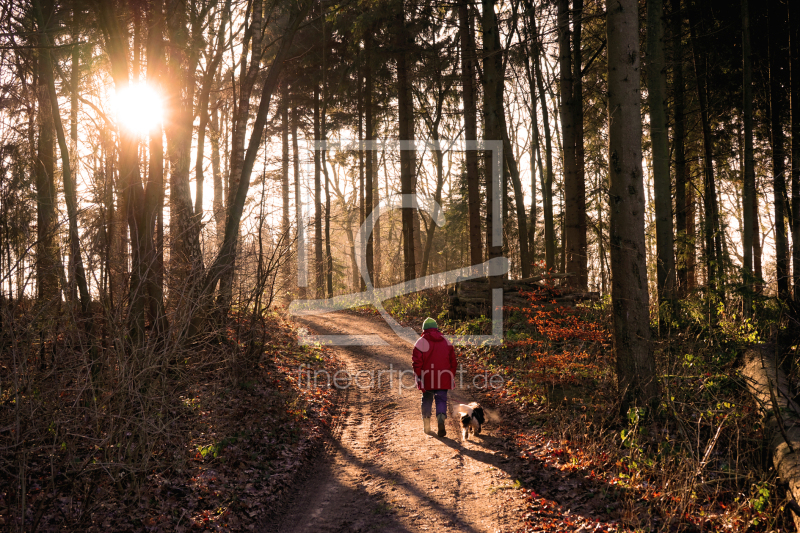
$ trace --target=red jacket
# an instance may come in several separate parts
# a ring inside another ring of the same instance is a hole
[[[457,368],[455,352],[452,344],[434,327],[425,331],[416,343],[413,350],[413,368],[417,378],[417,385],[420,390],[452,389]]]

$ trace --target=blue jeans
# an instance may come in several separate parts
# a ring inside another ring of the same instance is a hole
[[[422,397],[422,402],[421,406],[423,418],[430,418],[432,413],[432,404],[435,398],[437,416],[441,414],[447,415],[447,389],[441,389],[439,390],[434,390],[424,391]]]

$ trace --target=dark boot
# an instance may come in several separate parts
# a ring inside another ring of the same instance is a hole
[[[439,438],[446,436],[445,421],[446,414],[437,414],[438,430],[438,434],[437,432]]]
[[[431,423],[430,417],[424,417],[423,419],[424,431],[425,434],[432,435],[433,433],[431,430],[431,426],[430,421]]]

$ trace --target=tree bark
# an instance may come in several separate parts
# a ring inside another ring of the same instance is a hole
[[[205,139],[209,121],[209,106],[210,94],[215,75],[218,71],[224,53],[224,36],[228,13],[230,12],[231,0],[226,0],[225,4],[220,12],[220,22],[217,30],[216,45],[210,64],[206,66],[206,71],[201,81],[201,88],[197,108],[199,120],[195,168],[195,184],[196,188],[194,213],[197,220],[194,228],[199,237],[203,210],[204,174],[204,165]]]
[[[319,148],[315,146],[314,155],[314,223],[315,229],[314,247],[315,263],[315,282],[316,298],[323,298],[325,286],[324,268],[323,257],[322,229],[321,165],[321,154]],[[318,84],[315,81],[314,88],[314,115],[313,119],[314,141],[315,144],[321,140],[320,121],[320,93]]]
[[[573,24],[572,40],[573,98],[572,104],[574,121],[575,187],[573,194],[573,207],[575,211],[575,219],[576,227],[574,231],[576,240],[573,250],[573,264],[567,266],[567,272],[577,272],[577,285],[584,289],[588,286],[587,218],[586,213],[584,142],[583,100],[582,81],[582,52],[581,48],[582,30],[583,0],[573,0],[573,10],[572,14]]]
[[[789,299],[789,273],[787,261],[787,249],[785,204],[786,196],[785,173],[785,156],[784,135],[781,122],[783,105],[779,75],[779,69],[784,60],[781,51],[784,43],[778,40],[783,36],[780,31],[771,31],[768,36],[770,92],[770,119],[772,156],[775,238],[776,269],[778,298]],[[774,2],[768,2],[768,14],[771,28],[784,14],[777,13]]]
[[[473,34],[471,30],[469,4],[463,0],[459,5],[459,35],[460,39],[462,67],[461,72],[465,141],[477,141],[477,117],[475,77],[475,62],[477,58]],[[465,155],[466,162],[467,204],[469,215],[469,226],[470,260],[472,265],[477,265],[483,263],[483,251],[481,231],[480,208],[480,188],[478,168],[478,151],[467,149]]]
[[[297,244],[297,266],[298,270],[297,274],[298,296],[301,299],[305,299],[307,290],[307,249],[305,239],[305,220],[303,216],[302,191],[300,184],[300,168],[298,142],[298,127],[299,117],[297,109],[292,99],[292,122],[291,120],[292,134],[293,170],[294,179],[295,201],[295,215],[297,226],[296,240]]]
[[[642,134],[641,112],[638,2],[634,0],[606,0],[606,16],[608,57],[609,161],[610,243],[612,277],[612,299],[615,348],[619,389],[622,396],[623,413],[630,406],[644,407],[656,403],[658,394],[654,362],[649,343],[650,337],[644,229],[644,216],[645,210],[641,144]]]
[[[162,125],[158,124],[149,134],[149,162],[147,180],[144,193],[144,228],[145,262],[147,266],[145,273],[148,296],[148,307],[149,317],[156,335],[160,336],[166,334],[167,324],[164,307],[163,266],[163,224],[159,223],[163,216],[164,192],[164,158]],[[148,33],[147,48],[147,80],[153,87],[160,87],[164,64],[163,33],[164,25],[163,4],[161,0],[153,0],[147,12]]]
[[[253,168],[263,135],[272,94],[276,89],[281,70],[291,47],[294,36],[300,24],[306,18],[312,2],[304,2],[293,7],[286,27],[283,31],[279,47],[266,75],[262,89],[259,105],[248,146],[235,187],[232,180],[229,186],[235,193],[229,206],[224,241],[217,257],[206,273],[203,285],[203,296],[208,297],[224,272],[232,272],[241,219]]]
[[[690,30],[694,60],[695,75],[696,79],[704,149],[703,155],[704,177],[704,221],[705,255],[707,274],[707,284],[709,292],[714,292],[716,288],[717,277],[721,275],[721,257],[718,257],[714,240],[716,224],[715,208],[716,196],[713,162],[713,150],[709,118],[705,76],[707,71],[705,67],[706,58],[697,40],[695,26],[694,13],[692,9],[690,17]]]
[[[221,135],[220,120],[219,101],[217,101],[212,111],[210,127],[211,162],[212,166],[213,182],[213,213],[216,231],[216,243],[218,248],[221,244],[224,236],[225,214],[225,196],[223,186],[222,173],[220,157],[220,139]]]
[[[49,91],[46,81],[48,63],[44,55],[49,53],[47,48],[40,48],[38,52],[36,93],[38,106],[37,121],[38,134],[36,158],[34,162],[37,212],[36,274],[38,299],[47,302],[60,303],[59,270],[64,271],[61,265],[59,248],[56,238],[57,233],[56,214],[57,197],[54,180],[55,160],[55,139],[52,110]],[[40,32],[48,31],[47,26],[39,28]],[[49,11],[45,20],[52,20]],[[45,6],[45,11],[52,6]]]
[[[573,81],[569,0],[558,0],[557,4],[560,84],[560,104],[559,108],[561,122],[562,156],[565,207],[563,233],[563,243],[564,251],[562,257],[565,271],[576,272],[576,278],[569,281],[570,285],[581,286],[581,277],[585,271],[585,252],[580,249],[581,241],[581,199],[585,199],[584,185],[578,178],[576,157],[575,112],[575,95]]]
[[[371,31],[366,31],[364,35],[364,92],[365,136],[367,142],[374,142],[375,138],[373,95],[372,52],[373,41]],[[372,150],[366,151],[365,168],[365,218],[370,216],[373,212],[375,201],[373,194],[377,182],[374,156],[376,152]],[[376,286],[374,254],[374,248],[378,229],[377,220],[373,227],[373,234],[369,236],[366,245],[366,268],[373,287]]]
[[[43,75],[49,97],[50,108],[53,124],[61,155],[62,167],[62,173],[65,201],[67,205],[70,250],[71,262],[75,269],[74,277],[79,293],[81,310],[81,314],[86,321],[86,328],[89,333],[92,329],[92,321],[90,317],[90,309],[91,301],[82,260],[77,218],[77,196],[75,182],[72,177],[69,152],[58,105],[58,100],[55,87],[53,66],[50,51],[50,40],[46,30],[46,25],[41,5],[37,3],[37,13],[41,39],[45,48],[39,59],[44,63],[40,71]]]
[[[399,141],[414,141],[414,129],[412,87],[409,72],[407,56],[409,50],[408,33],[402,1],[395,16],[397,77],[399,137]],[[404,281],[410,281],[416,279],[417,274],[416,243],[414,227],[415,212],[406,200],[407,196],[415,193],[415,153],[411,150],[404,150],[401,146],[400,157],[400,170],[401,192],[404,196],[403,201],[402,216],[404,263]]]
[[[676,245],[676,268],[679,297],[685,298],[693,286],[693,273],[690,265],[694,256],[694,244],[689,235],[690,229],[693,235],[693,220],[688,219],[693,213],[691,202],[692,198],[692,191],[687,189],[687,169],[685,149],[684,94],[685,88],[683,58],[683,14],[681,10],[681,0],[671,0],[672,10],[672,32],[673,78],[672,84],[673,98],[673,149],[675,161],[675,212],[677,240]]]
[[[743,141],[744,147],[743,170],[743,282],[746,286],[752,283],[753,269],[754,225],[755,179],[753,137],[753,112],[752,101],[753,97],[752,80],[752,71],[751,42],[749,16],[749,0],[741,0],[743,70],[743,122],[744,130]],[[750,298],[746,293],[745,300],[745,313],[750,315]]]
[[[289,89],[288,84],[285,80],[281,87],[280,102],[281,130],[282,151],[281,166],[281,186],[282,208],[281,231],[288,242],[290,204],[289,201],[289,99]]]
[[[239,184],[243,171],[245,152],[245,137],[250,114],[250,106],[251,96],[260,67],[262,51],[261,45],[263,0],[253,0],[249,3],[250,11],[245,17],[250,17],[250,24],[246,27],[240,60],[239,93],[234,109],[231,139],[227,205],[226,230],[231,226],[231,209],[235,203],[235,197],[240,189]],[[233,280],[235,270],[236,254],[230,256],[230,263],[222,275],[220,281],[218,304],[223,312],[231,305]],[[233,221],[237,227],[240,221]],[[238,243],[238,234],[235,239]],[[232,246],[235,250],[236,243]]]
[[[545,230],[545,262],[547,270],[552,271],[556,268],[555,259],[555,229],[553,207],[553,195],[552,188],[554,180],[553,169],[553,159],[552,138],[542,70],[540,62],[541,52],[541,39],[537,32],[535,25],[535,17],[531,16],[529,20],[531,27],[531,32],[535,39],[535,50],[533,66],[542,113],[543,124],[545,139],[545,173],[542,178],[543,211]]]
[[[482,23],[484,56],[483,63],[484,95],[484,136],[486,140],[503,141],[503,109],[499,105],[502,101],[503,82],[502,75],[502,60],[500,42],[494,4],[494,0],[482,0]],[[486,151],[485,160],[486,188],[486,200],[487,204],[486,215],[487,244],[488,260],[502,256],[502,211],[502,198],[504,194],[506,182],[503,161],[495,161],[490,151]],[[503,279],[499,276],[492,276],[489,283],[492,288],[500,286]],[[500,180],[500,198],[496,197],[493,185],[493,180]],[[495,214],[499,214],[500,224],[496,225],[494,220]]]
[[[662,0],[647,0],[647,63],[648,103],[650,110],[650,132],[652,149],[657,248],[656,260],[658,297],[660,302],[672,300],[675,281],[673,246],[672,203],[669,163],[669,143],[666,114],[666,77],[664,51],[663,10]]]
[[[791,199],[792,231],[792,238],[793,246],[792,253],[794,301],[800,301],[800,28],[800,8],[796,2],[789,2],[790,54],[790,71],[791,77],[790,86],[791,128],[791,183],[792,195]]]

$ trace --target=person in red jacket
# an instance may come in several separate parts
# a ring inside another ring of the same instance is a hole
[[[423,333],[414,346],[412,357],[417,386],[422,392],[422,414],[425,434],[432,434],[430,427],[430,420],[432,412],[432,404],[435,399],[436,406],[436,416],[438,424],[438,437],[446,436],[445,421],[447,414],[447,391],[453,388],[454,378],[457,369],[455,352],[452,344],[439,332],[437,323],[433,318],[427,317],[423,323]]]

